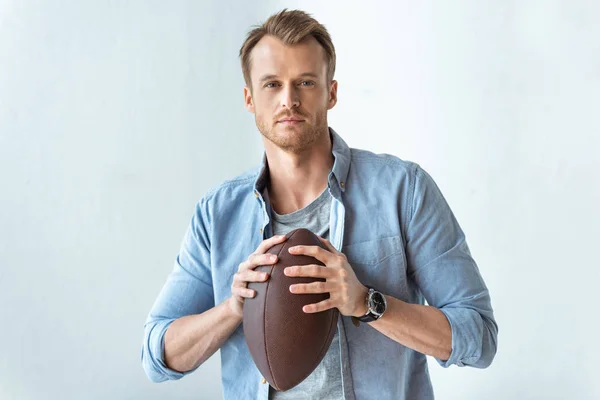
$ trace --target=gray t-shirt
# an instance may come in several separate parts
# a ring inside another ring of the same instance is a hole
[[[298,400],[302,399],[339,400],[344,398],[343,394],[341,370],[339,340],[339,332],[337,328],[330,347],[320,364],[304,381],[287,391],[277,391],[269,387],[269,399],[276,400]],[[283,235],[294,229],[305,228],[324,238],[329,240],[329,227],[330,211],[332,196],[327,188],[315,200],[305,207],[292,213],[281,215],[272,210],[273,235]]]

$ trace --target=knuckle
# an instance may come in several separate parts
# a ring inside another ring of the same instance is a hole
[[[254,274],[253,275],[256,280],[259,280],[263,278],[264,274],[263,272],[258,271],[254,271]]]
[[[262,263],[261,261],[264,256],[263,254],[255,254],[257,255],[253,255],[251,259],[249,259],[249,263],[248,268],[250,270],[252,270]]]

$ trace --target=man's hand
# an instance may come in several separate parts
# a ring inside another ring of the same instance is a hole
[[[234,314],[239,317],[243,317],[243,304],[245,298],[253,298],[256,294],[254,290],[247,288],[248,282],[265,282],[268,278],[268,274],[263,272],[253,270],[258,266],[275,264],[277,261],[277,256],[270,254],[266,254],[266,251],[275,245],[283,242],[287,240],[285,235],[274,236],[261,242],[256,251],[249,256],[248,259],[240,264],[237,272],[234,276],[231,289],[232,295],[228,300],[230,307]]]
[[[295,294],[318,293],[330,293],[330,298],[321,302],[304,306],[303,311],[307,313],[314,313],[337,307],[342,315],[359,317],[367,312],[366,303],[367,288],[359,282],[345,255],[337,251],[329,241],[323,238],[318,237],[328,250],[326,250],[318,246],[296,246],[289,248],[290,254],[311,256],[322,262],[326,266],[315,265],[291,266],[284,269],[285,276],[302,277],[325,278],[325,282],[318,281],[306,284],[295,284],[290,286],[290,291]]]

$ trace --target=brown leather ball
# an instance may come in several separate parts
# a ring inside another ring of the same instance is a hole
[[[254,361],[263,376],[274,389],[284,391],[296,386],[312,373],[319,364],[328,350],[336,330],[338,315],[337,307],[317,313],[306,313],[302,310],[303,306],[329,299],[329,294],[294,294],[289,291],[290,285],[325,280],[320,278],[290,277],[284,275],[283,268],[295,265],[324,264],[312,257],[303,255],[293,255],[288,252],[289,248],[297,245],[324,246],[316,235],[307,229],[296,229],[287,234],[287,240],[272,247],[267,252],[279,256],[276,264],[256,267],[256,271],[268,272],[269,278],[264,282],[250,282],[247,287],[256,291],[255,298],[245,298],[243,309],[243,326],[245,338]]]

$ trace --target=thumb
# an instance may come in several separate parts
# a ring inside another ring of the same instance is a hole
[[[333,246],[329,240],[325,239],[320,236],[317,235],[317,236],[321,242],[322,242],[326,249],[334,254],[336,254],[338,253],[337,249]]]

